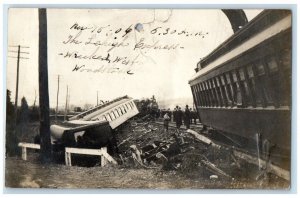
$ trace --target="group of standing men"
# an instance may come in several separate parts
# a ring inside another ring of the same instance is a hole
[[[191,128],[190,127],[191,112],[187,104],[186,107],[184,111],[182,111],[180,107],[176,106],[176,107],[173,112],[173,120],[176,124],[177,129],[179,129],[181,127],[182,123],[183,120],[185,126],[186,126],[187,129]]]
[[[197,113],[193,111],[186,105],[185,109],[183,112],[179,106],[177,106],[175,107],[173,113],[173,120],[176,124],[177,129],[179,129],[183,123],[186,127],[186,129],[190,129],[191,120],[194,118],[195,125],[196,123]],[[167,132],[169,121],[170,121],[172,116],[170,111],[168,111],[163,115],[165,129]]]

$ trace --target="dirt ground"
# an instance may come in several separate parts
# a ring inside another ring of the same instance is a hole
[[[218,153],[203,146],[184,133],[180,136],[189,144],[184,153],[176,155],[177,159],[179,155],[181,161],[177,164],[179,168],[175,169],[164,169],[162,164],[153,164],[143,167],[127,162],[120,165],[113,165],[109,164],[104,167],[97,165],[92,167],[66,166],[62,163],[40,164],[38,160],[38,153],[33,151],[29,152],[27,161],[23,161],[20,157],[7,157],[5,163],[5,186],[16,188],[82,188],[131,189],[233,189],[289,189],[289,183],[271,174],[267,179],[263,178],[255,179],[258,174],[257,168],[241,162],[243,168],[238,168],[233,164],[226,162],[226,157],[222,157],[224,153]],[[120,148],[124,158],[128,155],[127,150],[130,145],[134,144],[140,147],[146,142],[151,145],[156,140],[175,142],[170,136],[176,129],[170,129],[169,132],[164,133],[161,125],[151,124],[149,129],[149,125],[146,127],[136,126],[123,129],[119,137]],[[205,155],[234,178],[212,177],[213,173],[201,166],[197,157],[202,148]],[[31,141],[33,132],[24,136],[24,140]],[[38,130],[35,124],[33,130]]]

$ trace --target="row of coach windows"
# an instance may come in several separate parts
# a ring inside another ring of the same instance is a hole
[[[290,86],[291,78],[290,69],[291,65],[290,58],[286,58],[289,52],[287,50],[286,54],[282,53],[279,57],[269,57],[259,62],[256,62],[230,71],[214,77],[205,81],[192,86],[192,89],[196,103],[201,106],[206,107],[262,107],[273,106],[277,107],[282,106],[290,106]]]
[[[106,121],[110,121],[114,120],[119,117],[128,112],[129,110],[134,108],[134,106],[133,102],[128,102],[130,103],[127,103],[123,105],[119,106],[112,111],[103,115],[103,117]]]

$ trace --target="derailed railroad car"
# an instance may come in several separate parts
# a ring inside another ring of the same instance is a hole
[[[51,133],[51,142],[53,146],[54,151],[62,151],[66,147],[92,148],[97,149],[95,148],[107,147],[110,154],[116,153],[118,149],[116,140],[115,135],[115,129],[117,128],[130,119],[138,114],[139,112],[135,104],[133,99],[127,96],[123,96],[115,99],[111,101],[95,107],[70,118],[69,120],[62,123],[56,124],[51,125],[50,129]]]

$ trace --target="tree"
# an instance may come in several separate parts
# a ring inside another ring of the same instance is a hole
[[[7,90],[6,99],[6,155],[12,156],[18,154],[18,145],[17,147],[18,140],[16,134],[16,126],[15,113],[15,109],[13,104],[11,101],[11,91],[9,90]]]
[[[85,103],[83,109],[86,110],[88,110],[94,106],[91,104],[86,103],[86,105]]]
[[[14,113],[15,111],[13,103],[11,101],[11,91],[7,89],[6,100],[6,123],[12,123],[14,119],[15,114]]]
[[[20,123],[24,123],[29,121],[29,109],[28,104],[25,97],[24,96],[21,100],[21,104],[20,115],[20,120],[19,118]]]

